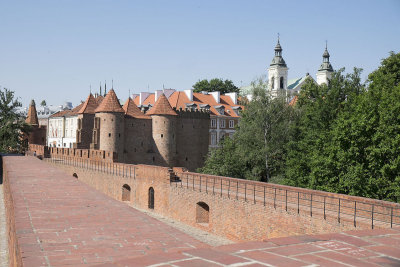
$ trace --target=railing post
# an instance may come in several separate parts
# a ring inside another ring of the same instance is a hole
[[[265,187],[265,185],[263,191],[264,189],[264,198],[263,202],[264,206],[266,205],[265,196],[266,194],[265,189],[266,191]]]
[[[313,196],[311,193],[310,200],[310,215],[312,218],[312,202]]]
[[[285,209],[287,212],[287,188],[285,191]]]
[[[238,191],[239,187],[238,182],[237,180],[237,185],[236,196],[236,200],[238,200]]]
[[[391,229],[393,225],[393,207],[391,207]]]
[[[276,209],[276,188],[274,188],[274,209]]]
[[[200,177],[200,185],[199,190],[201,193],[201,183],[202,179],[201,181],[201,175]]]
[[[228,180],[228,200],[230,197],[230,180]]]
[[[371,224],[373,230],[374,228],[374,204],[372,204],[371,215]]]
[[[354,201],[354,227],[356,227],[356,217],[357,203],[358,202]]]
[[[298,215],[299,213],[299,202],[300,200],[299,195],[299,191],[298,193],[298,204],[297,202],[298,206],[297,204],[298,208]]]
[[[222,178],[220,178],[221,189],[220,190],[220,195],[222,198]]]
[[[254,191],[253,197],[254,195],[254,204],[256,204],[256,192],[255,194],[256,190],[255,192],[256,185],[254,185],[254,189],[253,193]]]
[[[339,197],[338,208],[338,221],[340,224],[340,211],[341,201],[339,200],[341,200]]]
[[[324,196],[324,220],[326,220],[326,210],[325,212],[326,208],[325,210],[326,204],[326,196]]]
[[[245,183],[245,203],[247,200],[247,183]]]

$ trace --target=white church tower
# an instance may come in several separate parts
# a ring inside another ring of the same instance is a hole
[[[279,34],[278,36],[278,40],[277,44],[275,48],[275,55],[268,69],[268,89],[270,90],[272,97],[276,97],[282,94],[286,95],[287,89],[287,85],[288,69],[286,64],[282,56],[282,48],[279,41]]]
[[[330,80],[333,72],[333,69],[331,64],[329,61],[330,55],[327,49],[327,44],[324,52],[323,55],[323,62],[320,67],[316,75],[317,79],[317,84],[319,85],[324,84],[322,83],[328,84],[329,78]]]

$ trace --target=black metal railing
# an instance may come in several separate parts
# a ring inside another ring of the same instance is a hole
[[[179,179],[171,182],[171,186],[179,187],[209,194],[224,196],[229,199],[241,200],[247,202],[251,202],[258,205],[271,206],[275,209],[279,208],[288,211],[300,213],[307,213],[311,216],[321,216],[324,220],[328,217],[333,218],[339,223],[344,220],[353,222],[355,228],[361,223],[365,225],[369,223],[372,229],[376,226],[385,227],[392,227],[400,224],[400,204],[377,200],[331,193],[287,186],[252,181],[226,177],[199,174],[195,173],[182,172],[178,174]]]

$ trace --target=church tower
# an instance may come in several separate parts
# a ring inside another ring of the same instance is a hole
[[[275,55],[270,66],[268,70],[268,81],[269,79],[268,89],[270,90],[272,97],[276,97],[282,93],[286,96],[287,85],[288,69],[286,64],[282,56],[282,48],[279,41],[279,35],[277,44],[275,48]]]
[[[322,83],[328,84],[329,78],[330,80],[333,72],[333,69],[331,64],[329,61],[330,55],[327,49],[327,44],[324,52],[323,55],[323,61],[316,75],[317,77],[317,84],[319,85],[324,84]]]

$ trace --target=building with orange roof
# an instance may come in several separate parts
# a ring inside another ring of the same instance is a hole
[[[151,110],[159,96],[162,94],[167,98],[171,107],[177,110],[189,110],[204,109],[209,111],[210,115],[210,119],[208,143],[210,148],[216,148],[221,139],[227,137],[232,137],[235,131],[235,128],[239,121],[241,111],[244,107],[238,103],[238,95],[235,93],[230,93],[223,95],[218,92],[206,92],[196,93],[191,90],[177,91],[172,89],[156,90],[155,93],[150,93],[146,92],[138,94],[132,95],[134,103],[143,111]]]

